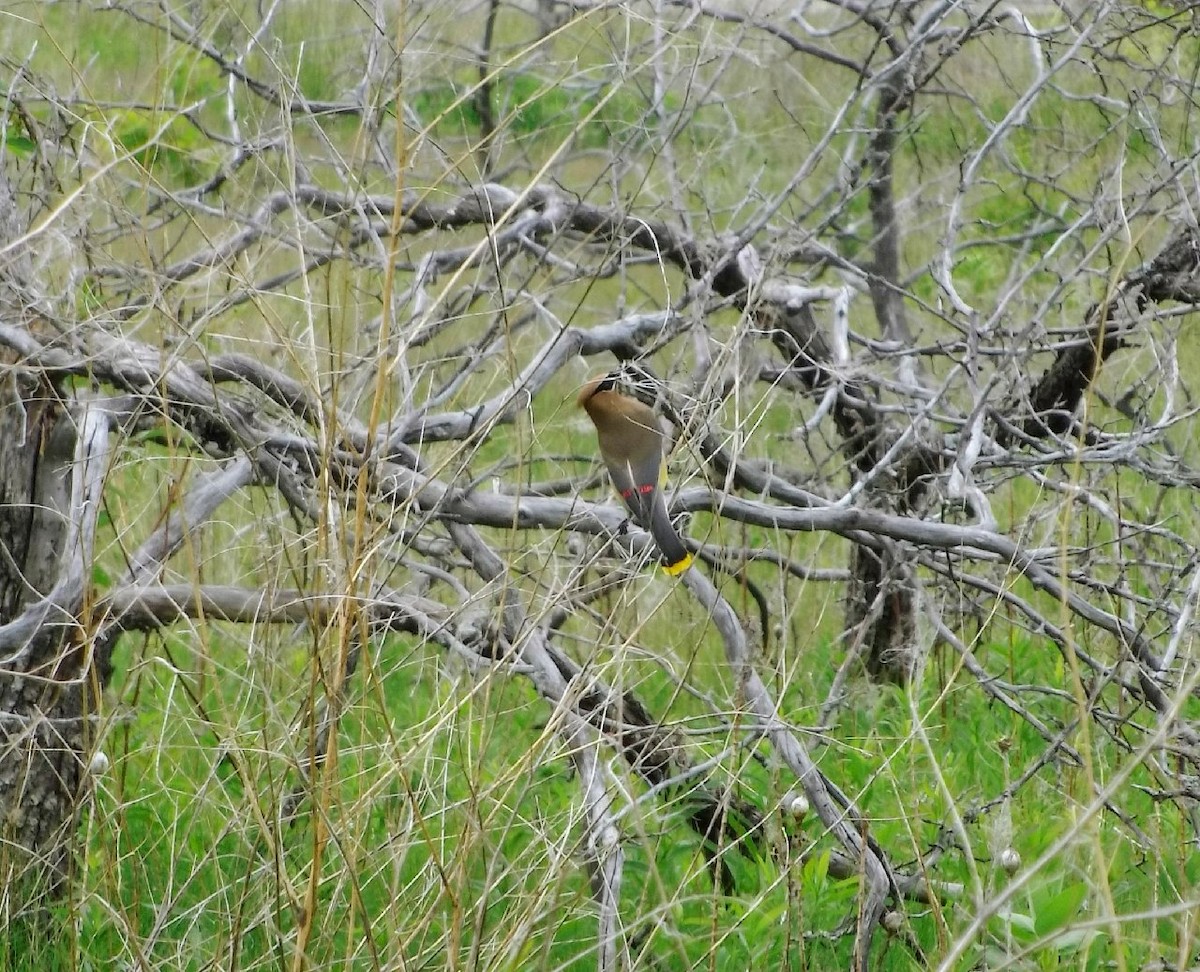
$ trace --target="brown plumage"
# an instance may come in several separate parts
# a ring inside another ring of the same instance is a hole
[[[587,413],[597,430],[599,448],[614,487],[641,526],[650,532],[659,549],[664,570],[671,575],[680,574],[692,564],[692,557],[672,525],[662,490],[663,464],[663,435],[656,413],[641,401],[618,393],[615,375],[609,374],[594,378],[586,384],[578,397],[578,403]]]

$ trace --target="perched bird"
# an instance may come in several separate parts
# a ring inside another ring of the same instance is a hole
[[[693,559],[672,525],[662,491],[664,471],[663,434],[654,410],[637,399],[620,394],[617,390],[617,372],[590,379],[578,397],[578,403],[587,413],[597,430],[600,453],[608,469],[613,485],[640,525],[649,531],[659,549],[664,570],[671,575],[679,575],[690,566]]]

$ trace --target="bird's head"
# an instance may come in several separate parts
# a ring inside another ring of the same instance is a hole
[[[615,393],[618,389],[621,376],[621,371],[614,371],[591,378],[582,388],[577,398],[577,405],[584,408],[596,395],[606,393]]]

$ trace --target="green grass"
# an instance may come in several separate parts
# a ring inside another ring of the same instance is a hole
[[[547,720],[551,712],[521,677],[467,673],[456,658],[402,636],[370,643],[347,693],[336,749],[290,827],[275,822],[311,744],[304,719],[339,653],[337,631],[242,629],[199,621],[158,637],[123,639],[105,703],[110,769],[83,810],[69,898],[42,928],[9,921],[0,969],[292,967],[301,930],[311,927],[303,958],[309,968],[595,968],[595,919],[586,876],[578,781]],[[731,750],[703,782],[731,786],[768,815],[761,845],[729,853],[736,894],[715,888],[681,793],[654,800],[626,767],[615,762],[626,861],[620,915],[640,967],[665,969],[846,968],[851,942],[826,936],[855,911],[858,883],[828,874],[829,840],[815,820],[784,817],[776,804],[796,783],[747,733],[729,730],[738,693],[711,628],[686,593],[647,570],[562,629],[559,643],[604,679],[635,691],[657,717],[685,729],[695,761]],[[947,649],[937,648],[911,694],[854,677],[819,757],[824,770],[864,811],[873,836],[901,868],[941,844],[933,880],[966,887],[935,906],[906,905],[906,931],[934,961],[974,915],[973,880],[987,897],[1008,883],[995,855],[1010,846],[1028,865],[1057,841],[1092,797],[1084,769],[1056,762],[1007,802],[975,815],[1041,757],[1047,743],[1026,723],[983,694]],[[626,202],[632,211],[676,221],[659,158],[640,155],[659,140],[643,26],[590,19],[528,51],[521,21],[503,16],[491,105],[502,125],[500,160],[520,181],[567,143],[589,156],[546,170],[568,193]],[[1142,767],[1119,801],[1152,843],[1142,849],[1115,815],[1099,815],[990,924],[962,969],[1028,948],[1022,968],[1095,968],[1120,960],[1132,969],[1189,947],[1187,916],[1125,917],[1197,892],[1200,872],[1177,807],[1135,788],[1162,785]],[[768,80],[750,60],[710,64],[681,44],[661,114],[673,124],[688,217],[704,239],[735,224],[787,181],[818,140],[850,81],[783,64]],[[210,62],[103,12],[49,5],[37,69],[100,92],[120,79],[122,103],[74,118],[88,145],[136,185],[189,186],[211,176],[221,153],[176,111],[206,98],[198,118],[222,133],[224,87]],[[979,245],[954,268],[966,299],[986,304],[1016,270],[1030,269],[1030,303],[1058,282],[1046,257],[1124,152],[1130,179],[1146,175],[1152,160],[1145,131],[1046,92],[964,204],[964,238],[982,243],[1056,220],[1026,247]],[[204,352],[250,351],[325,388],[352,355],[374,351],[362,325],[377,313],[382,281],[334,268],[255,302],[196,337]],[[317,588],[339,578],[349,552],[310,524],[296,524],[269,490],[243,494],[174,561],[168,579]],[[963,154],[978,148],[1018,95],[1020,74],[996,55],[980,59],[990,84],[976,111],[951,98],[928,100],[904,126],[896,173],[912,227],[904,257],[916,269],[929,258]],[[753,573],[780,608],[781,631],[758,660],[785,719],[812,726],[845,653],[837,588],[787,581],[761,566]],[[591,433],[569,404],[591,362],[574,365],[515,422],[478,443],[432,447],[425,458],[483,478],[499,462],[512,482],[581,474],[591,449]],[[406,125],[430,136],[406,173],[409,185],[434,185],[472,153],[480,136],[475,67],[459,40],[421,53],[426,72],[405,81]],[[173,433],[136,440],[112,474],[97,586],[112,584],[164,505],[200,470]],[[247,65],[314,99],[340,98],[355,82],[337,13],[313,3],[287,6],[279,50],[256,50]],[[679,298],[684,286],[655,267],[581,284],[540,268],[525,282],[559,319],[584,327]],[[1012,681],[1072,693],[1071,668],[1056,645],[1026,632],[1012,610],[1002,607],[971,646],[983,664]],[[799,235],[837,215],[831,241],[847,256],[865,257],[867,200],[861,183],[809,213],[857,132],[837,135],[785,211]],[[844,466],[831,435],[807,454],[791,435],[807,409],[729,401],[715,419],[724,428],[757,426],[745,454],[827,472]],[[565,537],[493,528],[486,534],[520,568],[511,581],[535,611],[556,605],[567,569]],[[476,299],[446,333],[408,358],[422,393],[451,380],[464,363],[447,355],[495,313],[526,310],[519,291]],[[318,179],[378,186],[380,174],[358,158],[358,122],[330,119],[301,122],[300,143],[321,148]],[[786,538],[694,515],[691,536],[748,546],[779,545],[808,566],[844,566],[848,544],[827,534]],[[513,359],[445,403],[461,409],[501,390],[548,333],[543,321],[512,341]],[[1041,494],[1023,479],[994,495],[1003,526],[1019,524]],[[1094,731],[1090,746],[1073,736],[1102,783],[1130,757]],[[221,43],[244,42],[250,3],[222,6],[206,29]],[[1055,733],[1079,715],[1074,698],[1027,696],[1029,708]],[[80,312],[100,316],[120,297],[90,276],[77,283]],[[274,158],[229,190],[242,203],[289,172]],[[1087,157],[1053,186],[1018,184],[1008,163],[1038,169],[1062,165]],[[1158,508],[1173,530],[1195,528],[1191,499],[1167,493]],[[879,941],[878,969],[921,968],[899,941]],[[1077,530],[1092,543],[1113,541],[1104,521],[1079,518],[1042,528]],[[274,134],[288,129],[240,91],[233,105]],[[1065,626],[1069,618],[1021,579],[1012,588]],[[737,344],[732,313],[706,321],[715,344]],[[176,334],[176,306],[136,326]],[[8,149],[29,158],[28,132],[9,120]],[[1083,634],[1080,646],[1111,660],[1117,652],[1106,638]],[[728,97],[700,101],[715,71],[726,71]],[[932,305],[940,295],[930,276],[917,274],[912,292]],[[1059,313],[1068,321],[1096,294],[1071,292]],[[1140,481],[1120,482],[1129,503],[1152,503]],[[204,279],[180,302],[185,310],[212,298]],[[690,351],[659,356],[662,373],[688,365]],[[699,464],[682,449],[672,471],[681,480]],[[290,265],[287,242],[256,268]],[[722,583],[738,611],[752,613],[733,580]],[[223,227],[198,219],[191,233],[213,240]],[[954,814],[965,817],[966,848],[955,844]],[[146,231],[144,250],[179,245]],[[719,710],[679,687],[682,675]],[[312,358],[297,339],[311,325]],[[119,258],[141,266],[139,245]]]
[[[316,898],[321,930],[308,946],[311,963],[428,961],[457,967],[474,948],[504,967],[585,967],[592,933],[587,888],[577,861],[576,785],[563,763],[543,760],[545,710],[520,681],[447,679],[434,655],[399,637],[373,647],[370,670],[356,679],[341,730],[337,773],[322,801],[329,834]],[[252,705],[261,689],[274,692],[288,683],[273,667],[291,668],[287,656],[246,661],[241,640],[216,637],[207,646],[219,678],[174,675],[158,661],[163,649],[148,644],[141,660],[123,650],[112,700],[128,703],[136,718],[110,736],[113,767],[85,815],[73,919],[46,951],[8,952],[11,968],[49,968],[65,948],[102,962],[135,959],[134,948],[153,966],[200,968],[229,961],[234,949],[246,968],[287,952],[297,919],[287,900],[303,891],[309,876],[315,823],[308,803],[294,826],[273,837],[255,819],[273,819],[277,798],[295,778],[287,763],[304,742],[284,721],[293,713]],[[784,867],[820,833],[818,825],[769,817],[766,851],[732,856],[738,896],[717,894],[677,806],[649,803],[625,820],[626,880],[622,906],[632,937],[667,967],[745,968],[785,960],[783,927],[810,930],[835,927],[853,901],[857,882],[831,879],[821,857]],[[900,690],[881,689],[849,706],[822,766],[869,814],[873,835],[899,860],[931,845],[948,818],[926,757],[914,743],[908,704]],[[1043,748],[1036,734],[976,691],[930,676],[914,700],[960,811],[1002,787]],[[1079,914],[1095,914],[1093,847],[1083,843],[1047,869],[995,932],[1029,944]],[[1096,834],[1119,912],[1197,885],[1194,855],[1151,861],[1132,847],[1118,825],[1101,823]],[[1022,789],[1010,806],[1014,848],[1029,862],[1065,828],[1064,802],[1087,801],[1078,771],[1061,768],[1050,781]],[[1172,926],[1127,921],[1121,924],[1126,960],[1139,964],[1170,943]],[[729,770],[743,793],[765,808],[787,782],[746,760]],[[949,905],[941,915],[914,908],[908,929],[927,950],[968,913]],[[989,888],[1003,885],[990,853],[994,813],[967,827],[977,865]],[[1056,684],[1055,651],[1026,643],[1014,646],[1025,678]],[[792,956],[816,969],[845,961],[845,943],[791,940]],[[1098,948],[1096,938],[1049,945],[1035,955],[1044,968]],[[1124,805],[1171,836],[1180,822],[1147,798]],[[816,643],[804,646],[807,670],[828,673],[839,657],[832,645]],[[952,851],[937,867],[940,881],[969,881],[961,855]],[[666,704],[672,693],[649,676],[637,686],[651,706]],[[169,656],[185,670],[205,667],[179,638]],[[814,677],[798,694],[818,698],[826,680]],[[687,702],[676,697],[671,714],[685,719]],[[201,704],[186,699],[182,684],[190,683]],[[914,967],[895,953],[887,967]],[[984,658],[1007,649],[995,644],[980,651]]]
[[[489,83],[491,111],[499,126],[516,144],[556,145],[568,139],[583,149],[637,144],[645,139],[643,121],[651,106],[645,95],[637,91],[583,80],[565,84],[558,79],[526,71],[502,72]],[[477,77],[456,84],[443,81],[419,88],[409,95],[409,104],[419,120],[440,137],[457,136],[476,141],[482,133]],[[667,110],[678,108],[678,98],[667,99]]]

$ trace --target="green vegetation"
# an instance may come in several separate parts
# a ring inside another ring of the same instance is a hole
[[[328,835],[319,898],[320,932],[309,941],[308,960],[319,966],[353,957],[367,967],[408,961],[458,968],[473,953],[502,968],[589,967],[590,905],[579,855],[575,784],[561,763],[545,759],[545,711],[526,686],[506,678],[450,678],[434,654],[398,637],[375,647],[370,670],[355,682],[341,729],[336,777],[322,782],[322,812]],[[288,897],[303,890],[311,867],[315,820],[310,803],[273,841],[270,828],[305,740],[288,729],[291,712],[261,706],[262,698],[295,697],[294,682],[305,682],[305,652],[250,661],[215,631],[201,654],[191,637],[122,650],[113,695],[131,714],[110,736],[113,766],[86,810],[77,881],[58,935],[24,943],[11,936],[3,955],[11,969],[69,967],[68,955],[86,956],[98,967],[134,960],[156,967],[201,967],[233,961],[250,968],[288,953],[299,919]],[[737,891],[729,898],[715,891],[699,846],[682,822],[686,801],[658,807],[651,801],[625,821],[627,864],[622,906],[633,941],[671,967],[761,968],[791,962],[817,969],[844,962],[843,946],[800,933],[835,926],[852,905],[858,882],[828,875],[828,849],[810,842],[816,825],[771,814],[759,846],[728,855]],[[995,794],[1042,751],[1042,742],[1027,726],[958,681],[951,658],[938,657],[933,675],[911,699],[891,688],[855,702],[822,765],[871,816],[873,836],[900,858],[946,839],[947,811],[931,762],[913,738],[912,711],[922,713],[929,745],[964,814],[985,794]],[[1117,913],[1136,912],[1149,899],[1187,895],[1198,886],[1200,867],[1184,846],[1150,862],[1119,827],[1097,827],[1093,835],[1066,849],[1006,914],[993,920],[993,933],[1028,949],[1040,968],[1093,966],[1118,954],[1135,967],[1174,943],[1171,923],[1122,921],[1119,947],[1104,926],[1046,942],[1046,936],[1078,917],[1099,916],[1094,883],[1107,880]],[[1070,821],[1062,808],[1088,801],[1082,772],[1064,767],[1051,780],[1024,789],[1001,813],[1012,822],[1012,845],[1028,862],[1050,847]],[[827,641],[787,646],[806,671],[791,686],[790,698],[821,698],[840,655]],[[625,664],[646,703],[696,727],[706,721],[653,672]],[[967,899],[913,915],[908,929],[930,954],[967,913]],[[986,889],[1000,886],[994,813],[971,822],[966,830]],[[727,769],[743,793],[767,808],[788,783],[744,758]],[[1061,681],[1057,653],[1034,643],[1006,649],[1027,680]],[[1146,796],[1124,804],[1168,848],[1176,843],[1181,821]],[[970,883],[970,870],[951,855],[938,868],[938,881]],[[657,640],[679,607],[667,608],[647,627],[646,641]],[[730,742],[715,726],[707,750]],[[913,968],[893,950],[887,967]],[[788,706],[792,718],[804,723],[805,708]]]
[[[645,137],[644,120],[651,106],[647,99],[637,92],[602,84],[565,85],[524,71],[494,77],[489,86],[491,111],[500,129],[519,142],[533,141],[550,147],[570,140],[581,148],[606,148],[640,143]],[[475,141],[483,134],[478,99],[478,80],[455,85],[444,80],[411,93],[408,103],[422,123],[440,136],[460,136]],[[678,98],[668,97],[664,105],[669,112],[677,109]]]
[[[579,790],[547,705],[524,678],[484,668],[404,634],[370,641],[347,684],[331,754],[307,776],[315,711],[342,669],[347,641],[335,623],[257,628],[198,619],[157,635],[122,637],[100,714],[110,767],[84,801],[66,900],[38,919],[0,917],[0,969],[595,969],[596,935]],[[823,770],[864,813],[871,836],[902,869],[940,847],[928,879],[945,894],[934,903],[907,902],[900,936],[877,944],[876,969],[906,970],[937,962],[986,900],[1013,880],[1000,855],[1050,859],[975,941],[956,968],[1123,969],[1195,957],[1196,920],[1169,907],[1200,895],[1200,860],[1188,840],[1190,823],[1149,764],[1132,770],[1115,813],[1092,813],[1071,840],[1063,840],[1130,757],[1112,738],[1077,733],[1025,786],[1015,782],[1046,755],[1048,739],[980,688],[960,657],[939,643],[910,687],[870,684],[856,670],[832,725],[807,735]],[[677,42],[678,68],[656,104],[644,24],[598,14],[536,42],[529,18],[502,15],[488,93],[497,166],[516,186],[535,176],[585,200],[609,192],[632,212],[716,238],[789,182],[845,98],[853,105],[778,215],[790,233],[867,263],[875,241],[865,176],[842,165],[871,119],[847,75],[823,76],[716,23],[719,59],[687,32]],[[655,718],[684,732],[701,783],[747,800],[764,812],[764,828],[723,853],[734,887],[714,882],[685,792],[654,793],[609,751],[626,858],[619,913],[635,967],[653,969],[846,968],[851,937],[831,933],[857,910],[858,876],[838,877],[834,843],[811,815],[799,820],[779,804],[796,783],[737,712],[740,691],[711,626],[684,592],[647,569],[591,602],[554,635],[588,672],[638,696]],[[165,33],[110,12],[48,6],[28,26],[0,26],[8,52],[29,32],[55,40],[36,51],[34,69],[88,90],[68,107],[31,104],[29,117],[88,148],[80,168],[112,165],[127,187],[193,188],[220,172],[233,113],[313,147],[315,178],[346,188],[395,189],[377,159],[394,146],[370,126],[400,120],[409,159],[402,188],[444,189],[484,138],[472,13],[449,38],[406,24],[413,76],[368,119],[296,117],[225,81],[218,66]],[[1161,163],[1149,129],[1047,88],[965,197],[956,283],[964,299],[1005,320],[1049,300],[1063,320],[1077,320],[1106,283],[1089,277],[1070,289],[1048,254],[1093,246],[1098,228],[1076,229],[1118,157],[1129,180],[1150,179]],[[161,334],[164,356],[247,352],[289,372],[364,419],[372,410],[371,358],[384,282],[324,265],[270,293],[254,291],[262,277],[290,268],[313,239],[346,235],[334,221],[298,228],[282,220],[267,227],[255,268],[232,261],[168,303],[155,293],[149,314],[111,326]],[[438,408],[470,408],[511,381],[554,321],[584,327],[681,300],[687,289],[656,265],[620,265],[585,283],[537,265],[493,288],[477,261],[452,279],[430,277],[418,298],[454,307],[448,325],[403,358],[419,398],[447,391]],[[905,223],[905,283],[923,343],[959,337],[932,311],[943,294],[929,267],[962,166],[1013,108],[1025,77],[982,38],[947,75],[951,95],[921,98],[902,123],[895,168]],[[308,523],[267,488],[239,496],[174,559],[163,581],[361,593],[378,579],[355,555],[403,563],[409,549],[374,549],[376,525],[364,514],[364,555],[343,521]],[[589,466],[590,434],[569,407],[582,366],[564,374],[512,421],[462,443],[427,445],[421,460],[480,491],[581,475]],[[757,660],[792,727],[815,727],[843,662],[841,585],[799,580],[755,564],[781,622]],[[938,605],[981,664],[1015,684],[1046,686],[1028,705],[1053,740],[1087,714],[1090,687],[1075,684],[1070,656],[1000,601],[981,612],[968,601]],[[190,456],[191,432],[142,430],[112,469],[94,586],[105,593],[172,500],[211,466]],[[272,47],[260,43],[246,56],[246,69],[312,101],[342,98],[360,77],[363,40],[318,3],[293,4]],[[142,281],[223,235],[219,217],[206,210],[178,238],[150,224],[72,280],[77,311],[104,321]],[[792,433],[812,416],[800,406],[731,398],[717,418],[746,437],[743,456],[788,462],[844,489],[844,460],[834,434],[801,442]],[[538,613],[561,604],[571,563],[565,535],[492,527],[485,535],[512,560],[507,583]],[[784,538],[759,526],[727,538],[728,522],[698,513],[688,523],[692,537],[781,550],[808,568],[845,567],[848,543],[825,533]],[[1124,663],[1123,651],[1019,577],[1006,586],[1062,628],[1075,648]],[[230,199],[248,206],[294,177],[295,158],[260,147],[263,159],[231,176]],[[1200,532],[1194,503],[1131,478],[1120,494],[1181,534]],[[453,382],[469,364],[449,353],[493,325],[508,337],[511,356],[463,390]],[[205,38],[247,48],[255,3],[203,4]],[[1105,519],[1064,508],[1030,531],[1069,533],[1081,546],[1126,543]],[[1016,478],[992,495],[1002,530],[1018,531],[1045,487]],[[1163,233],[1153,206],[1130,217],[1132,263]],[[20,117],[5,118],[5,150],[30,165],[38,144]],[[726,309],[707,320],[714,346],[738,346],[744,320]],[[422,247],[401,240],[395,293],[413,285]],[[245,303],[209,326],[197,311],[244,286]],[[754,610],[735,580],[717,578],[743,617]],[[696,352],[673,347],[654,359],[665,374]],[[681,448],[671,473],[685,480],[700,464]],[[353,494],[355,483],[328,482],[331,509]],[[396,379],[382,390],[384,415],[408,389]],[[1137,574],[1103,579],[1161,597]],[[1132,421],[1099,399],[1096,424]],[[999,296],[1023,274],[1023,290],[998,309]],[[852,326],[873,338],[867,313]]]

